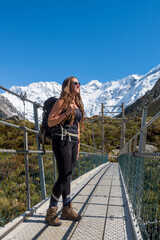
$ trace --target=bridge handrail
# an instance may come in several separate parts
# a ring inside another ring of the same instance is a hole
[[[154,157],[155,158],[159,158],[160,156],[160,152],[152,153],[142,153],[135,152],[131,153],[126,153],[129,155],[134,155],[136,157],[145,157],[150,158]]]
[[[133,223],[139,227],[142,237],[142,239],[160,239],[160,203],[159,199],[160,193],[160,153],[139,153],[124,153],[119,156],[119,163],[125,185],[127,194],[129,197],[129,203],[131,215],[132,215]]]
[[[4,124],[4,125],[8,126],[22,130],[26,130],[28,132],[38,133],[39,131],[31,129],[25,126],[22,126],[11,123],[1,120],[0,119],[0,124]]]
[[[152,123],[156,121],[156,120],[160,118],[160,110],[153,118],[142,127],[141,128],[130,140],[129,139],[127,143],[125,143],[125,144],[121,150],[120,151],[119,155],[123,154],[129,151],[127,151],[128,146],[131,146],[133,140],[137,139],[137,138],[140,134],[145,132]],[[129,152],[130,154],[130,151]]]
[[[0,149],[0,153],[14,153],[21,154],[19,153],[32,154],[36,153],[40,154],[44,154],[44,152],[41,150],[21,150],[7,149]],[[79,153],[83,154],[98,155],[97,153],[89,152],[84,152],[80,151]],[[45,154],[52,153],[54,152],[52,151],[48,151],[47,149],[45,153],[47,153]]]
[[[22,101],[27,101],[37,106],[38,107],[44,107],[42,105],[36,102],[34,102],[29,99],[27,99],[27,97],[22,96],[24,95],[20,95],[12,91],[1,86],[0,85],[0,89],[1,89],[12,94],[13,95],[17,96],[17,97],[21,98]]]
[[[128,143],[133,140],[139,135],[140,135],[140,133],[145,131],[150,125],[160,117],[160,110],[153,118],[140,129],[128,142]]]
[[[40,133],[39,132],[39,131],[31,129],[25,126],[22,126],[11,123],[1,120],[0,119],[0,124],[1,124],[15,128],[20,129],[18,130],[22,130],[28,132],[32,132],[36,134]],[[81,146],[83,146],[87,148],[89,148],[97,152],[99,152],[103,154],[105,154],[101,149],[93,148],[95,147],[86,144],[80,143]],[[42,151],[37,152],[40,153],[42,153]],[[1,151],[2,150],[4,149],[0,149],[0,153]],[[24,151],[26,150],[23,150],[20,152]],[[9,150],[13,151],[12,149]],[[29,151],[28,149],[27,151]]]

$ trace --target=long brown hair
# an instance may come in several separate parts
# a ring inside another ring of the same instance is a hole
[[[72,84],[72,79],[75,78],[78,80],[76,77],[72,76],[67,78],[63,81],[62,86],[62,90],[60,96],[60,98],[64,100],[64,104],[65,108],[62,110],[66,110],[67,107],[72,103],[73,103],[73,99],[71,95],[70,88],[71,82]],[[83,129],[84,123],[84,107],[80,93],[79,91],[78,95],[77,93],[75,97],[75,102],[78,107],[82,113],[82,118],[80,122]],[[75,112],[74,110],[70,116],[69,114],[70,120],[72,122],[75,116]]]

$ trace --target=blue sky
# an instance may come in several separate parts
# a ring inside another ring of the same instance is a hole
[[[9,88],[14,85],[21,86],[25,86],[32,82],[45,81],[55,81],[61,84],[66,77],[73,75],[77,77],[82,85],[96,79],[103,83],[112,80],[117,80],[132,74],[144,74],[160,63],[160,0],[136,0],[132,1],[126,0],[107,0],[103,1],[99,0],[63,0],[59,1],[25,0],[0,0],[0,85]]]

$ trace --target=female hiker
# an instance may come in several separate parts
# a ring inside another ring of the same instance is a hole
[[[58,201],[62,194],[63,206],[61,219],[66,219],[75,221],[79,221],[82,217],[73,211],[73,206],[70,199],[70,180],[73,168],[75,166],[78,159],[80,144],[80,119],[83,124],[84,110],[82,100],[80,94],[80,84],[77,78],[73,77],[69,77],[64,80],[62,86],[62,90],[59,98],[54,105],[50,113],[48,120],[48,126],[52,127],[60,124],[60,129],[59,133],[54,134],[52,140],[52,147],[56,158],[58,173],[58,178],[53,188],[51,196],[49,208],[47,212],[45,220],[51,225],[58,226],[62,224],[59,218],[57,217]]]

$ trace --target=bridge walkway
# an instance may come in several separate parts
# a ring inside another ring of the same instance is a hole
[[[102,165],[95,170],[93,170],[83,176],[72,182],[72,195],[71,195],[73,204],[76,209],[82,216],[81,222],[74,222],[66,220],[62,220],[62,225],[58,227],[49,226],[45,221],[45,216],[49,203],[49,199],[42,204],[36,211],[36,212],[27,219],[16,226],[12,231],[2,238],[4,240],[14,239],[19,240],[28,240],[32,239],[45,240],[51,239],[58,240],[64,240],[69,239],[74,240],[96,240],[100,239],[113,240],[129,239],[130,240],[134,239],[133,231],[131,225],[128,209],[120,174],[118,163],[108,163]],[[58,206],[60,211],[58,213],[60,217],[61,212],[62,202],[60,201]]]

